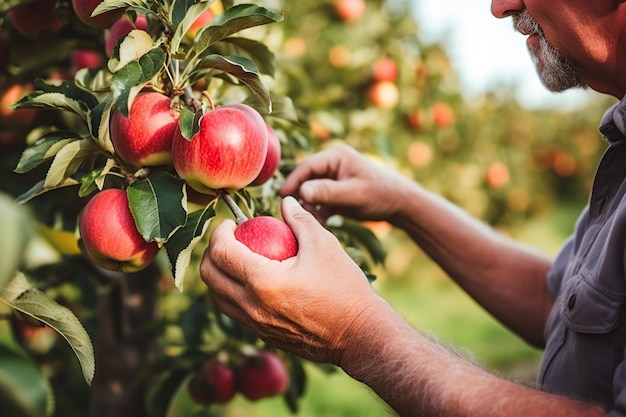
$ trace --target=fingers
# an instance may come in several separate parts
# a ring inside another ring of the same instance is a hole
[[[338,146],[328,150],[309,156],[302,160],[287,178],[278,193],[283,197],[289,195],[300,196],[300,186],[307,180],[318,178],[336,178],[339,168],[340,159],[337,151]]]

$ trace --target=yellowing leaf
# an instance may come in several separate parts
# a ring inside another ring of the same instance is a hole
[[[135,29],[130,32],[122,41],[119,46],[119,59],[111,58],[108,65],[111,72],[115,73],[129,63],[137,60],[153,48],[153,41],[149,34],[143,30]]]
[[[76,255],[81,253],[78,243],[78,239],[75,233],[63,230],[59,230],[51,228],[41,223],[38,228],[39,234],[59,252],[65,255]]]
[[[0,300],[14,309],[43,322],[58,332],[69,344],[79,360],[85,380],[90,385],[95,373],[95,360],[93,347],[90,337],[78,319],[71,310],[57,303],[42,292],[30,284],[22,273],[18,273],[6,288],[0,290]]]

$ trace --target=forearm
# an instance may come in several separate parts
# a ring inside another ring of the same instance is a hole
[[[605,414],[601,408],[552,395],[498,378],[440,344],[424,337],[414,330],[385,303],[377,308],[378,314],[368,317],[360,331],[351,338],[352,344],[342,357],[340,365],[349,375],[367,385],[401,416],[428,416],[466,417],[517,416],[552,417],[601,416]]]
[[[554,301],[547,289],[545,277],[552,263],[548,258],[498,233],[487,225],[471,217],[461,209],[439,196],[426,191],[417,184],[406,182],[401,188],[401,205],[390,220],[396,226],[405,230],[410,237],[466,291],[493,315],[528,341],[536,345],[543,345],[543,330],[547,316]]]

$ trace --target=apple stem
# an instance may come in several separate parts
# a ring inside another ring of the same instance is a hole
[[[235,216],[235,222],[239,225],[248,220],[247,216],[243,212],[239,207],[231,196],[227,192],[222,190],[220,193],[229,208]]]
[[[211,108],[211,110],[213,110],[215,109],[215,105],[209,93],[205,90],[202,93],[202,94],[208,101]]]

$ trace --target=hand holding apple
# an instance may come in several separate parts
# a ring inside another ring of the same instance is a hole
[[[256,254],[235,238],[236,224],[230,220],[223,221],[212,233],[200,269],[202,279],[210,288],[221,311],[230,317],[250,327],[268,344],[308,359],[324,362],[337,363],[353,338],[353,332],[361,331],[371,314],[376,314],[380,301],[362,271],[345,252],[337,239],[291,197],[283,199],[282,210],[283,217],[297,238],[299,247],[297,255],[279,263]]]

